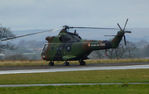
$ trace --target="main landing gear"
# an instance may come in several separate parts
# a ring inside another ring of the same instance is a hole
[[[50,61],[49,64],[49,66],[54,66],[54,61]]]
[[[86,65],[86,62],[82,60],[79,60],[80,65]],[[54,61],[50,61],[49,64],[49,66],[54,66]],[[65,66],[69,66],[69,62],[67,61],[65,61],[64,64]]]
[[[49,66],[54,66],[54,61],[50,61],[49,64]],[[69,66],[69,62],[67,61],[65,61],[64,64],[65,66]]]
[[[65,66],[69,66],[69,62],[67,61],[65,61],[64,64]]]
[[[86,65],[86,62],[82,60],[79,60],[80,65]]]

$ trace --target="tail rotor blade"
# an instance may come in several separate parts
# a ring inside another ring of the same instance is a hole
[[[117,24],[121,31],[123,31],[118,22]]]
[[[124,36],[124,41],[125,45],[127,45],[126,40],[125,34]]]
[[[127,19],[124,26],[123,30],[124,32],[128,21],[128,17]]]

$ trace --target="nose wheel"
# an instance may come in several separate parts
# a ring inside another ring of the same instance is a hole
[[[49,64],[49,66],[54,66],[54,61],[50,61]]]
[[[65,66],[69,66],[69,62],[67,61],[65,61],[64,64]]]
[[[79,61],[80,65],[86,65],[86,62],[82,60]]]

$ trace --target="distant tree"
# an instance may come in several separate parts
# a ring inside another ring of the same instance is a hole
[[[135,55],[136,45],[134,43],[127,41],[127,45],[125,45],[122,43],[120,43],[119,47],[115,49],[110,49],[106,52],[108,53],[107,57],[110,58],[118,58],[116,59],[123,58],[131,58],[135,57]]]
[[[107,50],[107,57],[111,59],[116,58],[118,59],[123,57],[125,53],[125,50],[123,45],[121,43],[118,48],[114,49],[111,49]]]
[[[131,58],[135,57],[136,50],[137,48],[135,44],[131,42],[128,41],[126,46],[125,47],[125,57],[127,58]]]
[[[93,51],[88,57],[92,59],[97,59],[105,57],[102,55],[104,55],[102,50],[96,50],[98,51]]]
[[[140,40],[140,41],[135,43],[136,47],[135,52],[134,50],[135,56],[135,57],[140,58],[149,57],[149,42],[146,40]]]
[[[27,60],[29,59],[25,56],[21,54],[15,54],[13,55],[9,55],[4,58],[6,60]]]
[[[149,57],[149,44],[144,47],[142,52],[144,53],[144,57]]]
[[[16,36],[11,32],[9,28],[4,27],[0,26],[0,39],[11,37],[12,37]]]
[[[3,27],[1,24],[0,26],[0,40],[3,39],[10,37],[14,37],[15,35],[11,32],[9,28]],[[0,53],[7,49],[7,50],[11,50],[15,49],[15,46],[11,43],[9,42],[5,43],[5,44],[0,41]]]

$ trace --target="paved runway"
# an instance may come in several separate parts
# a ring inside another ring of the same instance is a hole
[[[83,85],[136,85],[145,84],[149,84],[149,83],[67,83],[65,84],[24,84],[10,85],[0,85],[0,87],[27,87],[40,86],[73,86],[76,85],[74,86],[78,85],[76,86]]]
[[[69,67],[56,68],[42,69],[32,69],[18,70],[4,70],[0,71],[0,74],[11,74],[26,73],[37,73],[52,72],[61,72],[76,71],[81,71],[96,70],[120,70],[124,69],[122,70],[127,69],[149,69],[149,65],[129,65],[127,66],[103,66],[105,67],[101,66],[89,66],[91,67],[87,66],[83,66],[75,67],[71,67],[67,66]]]

